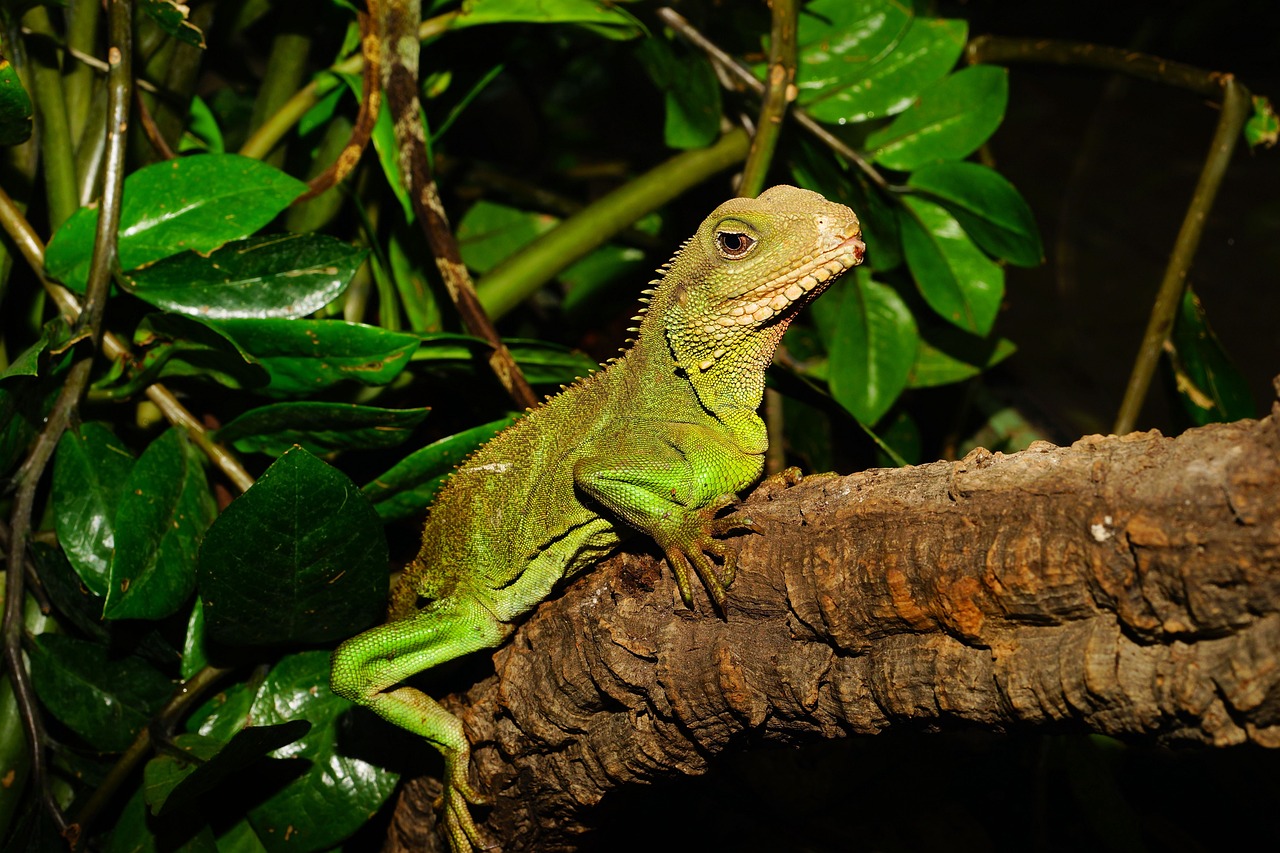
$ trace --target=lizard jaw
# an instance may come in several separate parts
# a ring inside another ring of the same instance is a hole
[[[865,252],[859,225],[855,219],[836,232],[835,236],[841,238],[838,244],[806,263],[739,296],[726,300],[713,323],[727,330],[736,327],[758,328],[774,320],[780,315],[792,313],[819,295],[839,275],[862,262]]]

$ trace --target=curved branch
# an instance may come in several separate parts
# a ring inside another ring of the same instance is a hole
[[[1267,419],[1196,429],[1174,439],[1152,433],[1085,438],[1064,449],[1043,442],[1012,456],[978,450],[960,461],[808,479],[791,489],[761,488],[744,506],[762,534],[739,537],[741,561],[724,620],[682,609],[667,568],[652,556],[616,555],[543,606],[494,657],[497,673],[454,702],[473,742],[478,780],[496,799],[486,827],[509,851],[567,846],[586,826],[590,805],[621,786],[705,771],[716,756],[742,741],[786,743],[876,733],[899,727],[1077,730],[1166,741],[1280,746],[1280,410]],[[392,840],[411,832],[420,844],[430,784],[411,783],[402,801]]]

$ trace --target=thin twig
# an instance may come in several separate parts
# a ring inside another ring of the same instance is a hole
[[[488,360],[491,368],[511,398],[523,409],[538,406],[538,399],[482,307],[449,225],[432,171],[421,120],[418,96],[418,73],[420,0],[388,0],[384,7],[384,86],[392,112],[400,155],[398,163],[401,180],[411,200],[415,216],[427,240],[446,288],[466,327],[473,334],[486,340],[494,348]]]
[[[1231,74],[1207,70],[1136,51],[1121,48],[1063,40],[1004,37],[984,35],[971,40],[966,49],[966,60],[972,64],[984,63],[1005,64],[1016,62],[1033,62],[1091,68],[1119,73],[1185,89],[1214,100],[1222,98]]]
[[[381,47],[378,39],[377,26],[372,13],[379,7],[376,1],[370,4],[370,13],[358,12],[357,16],[360,28],[362,52],[365,60],[362,75],[362,97],[357,116],[347,143],[331,165],[309,181],[307,191],[296,199],[293,204],[299,204],[320,195],[340,182],[354,169],[370,140],[381,105]]]
[[[0,187],[0,226],[15,243],[62,315],[72,324],[76,322],[82,310],[78,297],[67,289],[46,279],[43,274],[44,262],[44,247],[35,231],[8,195]],[[186,429],[191,437],[219,470],[243,493],[255,481],[232,452],[212,441],[202,423],[184,407],[163,383],[152,383],[145,391],[147,397],[159,407],[162,413],[171,424]],[[118,361],[128,367],[136,363],[136,359],[126,344],[110,331],[104,331],[102,339],[102,352],[108,359]]]
[[[1133,430],[1166,341],[1172,328],[1185,286],[1186,278],[1202,235],[1205,223],[1249,112],[1251,98],[1248,89],[1227,74],[1221,112],[1208,154],[1176,240],[1150,315],[1113,429],[1114,434],[1124,434]]]
[[[770,0],[771,20],[770,53],[768,65],[768,80],[761,98],[760,108],[751,145],[743,171],[739,192],[742,196],[754,198],[763,190],[772,161],[788,106],[795,97],[796,55],[796,9],[793,0]]]
[[[178,686],[171,698],[152,720],[151,724],[140,731],[126,751],[119,757],[106,776],[75,814],[72,826],[73,835],[69,840],[73,851],[79,848],[93,822],[142,760],[150,753],[153,729],[165,730],[197,702],[203,699],[218,680],[231,670],[207,666]]]
[[[241,155],[260,159],[270,152],[279,141],[321,97],[336,85],[331,74],[359,74],[364,66],[363,54],[357,53],[327,69],[328,75],[322,72],[287,101],[245,141],[239,151]],[[451,11],[434,17],[422,22],[417,31],[417,38],[421,42],[441,34],[449,29],[459,12]]]
[[[158,156],[164,160],[173,160],[178,156],[168,144],[157,126],[144,98],[139,95],[136,99],[137,108],[141,127],[145,136]]]
[[[748,90],[756,94],[764,94],[765,86],[747,67],[722,50],[688,22],[682,15],[666,7],[657,10],[658,17],[689,42],[707,54],[721,68]],[[790,111],[796,123],[862,172],[874,185],[887,192],[893,189],[876,168],[856,151],[829,132],[801,108],[797,107]]]
[[[738,191],[740,195],[754,198],[763,191],[788,107],[795,98],[797,12],[793,0],[772,0],[770,48],[767,86],[760,100],[760,108]],[[785,422],[782,396],[772,389],[767,389],[764,398],[764,416],[769,436],[765,458],[765,475],[771,475],[783,470],[787,464],[784,440]]]

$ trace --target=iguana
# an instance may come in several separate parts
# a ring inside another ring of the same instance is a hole
[[[332,684],[335,692],[426,738],[444,755],[443,821],[456,853],[484,845],[467,805],[484,801],[469,780],[470,747],[460,721],[430,697],[402,682],[416,673],[475,650],[498,646],[511,634],[516,621],[548,596],[559,581],[591,567],[634,529],[651,536],[664,551],[686,606],[693,607],[692,569],[721,610],[735,571],[736,555],[715,537],[750,526],[749,520],[717,517],[762,471],[768,435],[756,410],[762,400],[765,370],[781,336],[798,311],[864,256],[859,221],[850,209],[807,190],[778,185],[755,199],[734,199],[718,207],[654,280],[633,346],[596,373],[580,380],[503,431],[465,460],[437,496],[424,527],[422,547],[392,595],[388,622],[344,642],[332,656]]]

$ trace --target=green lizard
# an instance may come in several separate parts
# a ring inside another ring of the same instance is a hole
[[[718,207],[661,271],[631,349],[507,428],[463,462],[432,504],[419,553],[393,593],[388,622],[344,642],[333,655],[332,686],[338,693],[431,742],[445,757],[443,821],[456,853],[483,845],[467,804],[484,802],[469,780],[470,747],[460,721],[423,692],[401,683],[410,676],[472,651],[498,646],[514,631],[514,622],[548,596],[559,581],[593,566],[634,529],[647,534],[662,547],[686,605],[692,607],[691,569],[720,608],[735,572],[735,554],[715,537],[750,526],[749,521],[716,516],[761,475],[768,437],[757,410],[763,395],[765,369],[789,321],[836,277],[863,259],[858,219],[850,209],[809,191],[778,185],[755,199],[734,199]]]

